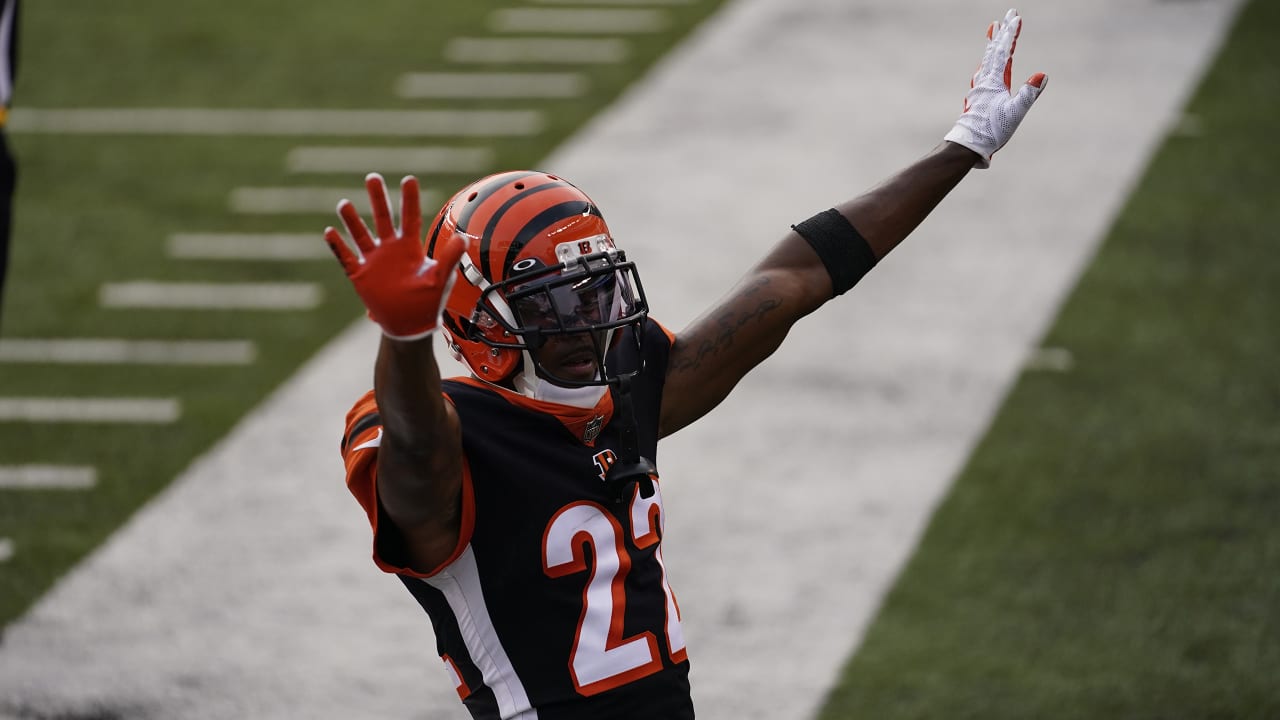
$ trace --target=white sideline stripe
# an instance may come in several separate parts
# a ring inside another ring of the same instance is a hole
[[[1074,366],[1074,355],[1067,348],[1045,347],[1035,349],[1030,353],[1024,365],[1024,369],[1029,371],[1069,372]]]
[[[20,465],[16,466],[0,467],[0,489],[35,489],[82,490],[93,488],[97,483],[97,472],[95,467],[87,466]]]
[[[104,284],[100,289],[99,300],[102,306],[112,308],[187,309],[223,310],[228,309],[272,310],[302,310],[315,308],[321,301],[322,291],[319,285],[314,283],[170,283],[147,281]]]
[[[15,552],[15,546],[12,540],[8,538],[0,538],[0,563],[6,562],[14,556]]]
[[[396,84],[396,94],[403,98],[490,99],[568,98],[578,97],[585,93],[587,86],[586,78],[577,73],[408,73],[401,75]]]
[[[446,60],[456,63],[498,64],[522,62],[560,64],[613,64],[622,62],[629,57],[629,44],[621,38],[475,38],[462,37],[451,39],[444,52]]]
[[[317,135],[350,136],[530,136],[541,132],[545,124],[541,112],[530,110],[304,110],[148,108],[84,109],[37,109],[23,108],[12,111],[6,128],[16,132],[106,134],[162,134],[296,136]]]
[[[486,147],[465,148],[461,147],[428,146],[424,147],[298,147],[290,151],[286,160],[286,167],[290,172],[299,173],[315,172],[320,173],[351,172],[362,173],[374,168],[382,172],[431,173],[474,173],[488,169],[494,163],[494,151]]]
[[[174,341],[110,339],[0,339],[0,363],[95,364],[215,365],[247,365],[255,361],[257,354],[255,343],[246,340]],[[331,255],[326,248],[325,255]]]
[[[336,217],[336,207],[339,201],[346,198],[363,214],[371,212],[367,195],[362,189],[350,187],[334,187],[330,188],[312,187],[296,188],[288,187],[233,188],[229,200],[230,209],[234,212],[246,214],[291,214],[322,213]],[[430,191],[422,191],[420,195],[421,207],[429,209],[436,207],[438,194]],[[393,197],[397,199],[398,189],[391,189]]]
[[[33,397],[17,398],[0,398],[0,421],[90,423],[131,423],[164,424],[175,422],[180,416],[180,404],[176,398],[45,398]]]
[[[666,11],[651,9],[587,9],[565,8],[505,8],[496,10],[490,16],[489,28],[495,32],[615,33],[631,34],[659,32],[670,26]]]
[[[167,238],[167,255],[176,259],[285,261],[331,259],[332,255],[323,241],[321,232],[306,234],[176,233]]]

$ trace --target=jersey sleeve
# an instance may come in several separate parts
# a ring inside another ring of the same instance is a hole
[[[647,350],[650,355],[649,361],[658,363],[664,373],[667,367],[670,351],[676,340],[676,334],[671,331],[659,322],[650,317],[645,327],[645,342]]]
[[[382,437],[382,426],[373,391],[369,391],[359,399],[348,413],[340,450],[345,467],[347,487],[364,510],[373,532],[373,562],[384,572],[423,578],[433,575],[453,562],[468,545],[474,525],[474,494],[472,490],[469,463],[463,461],[462,514],[462,526],[458,543],[450,557],[438,567],[426,572],[420,572],[408,567],[408,561],[402,539],[391,523],[385,519],[377,494],[377,466]]]
[[[671,349],[676,341],[676,335],[652,318],[648,318],[643,330],[643,366],[646,370],[643,374],[650,391],[660,397],[663,391],[670,360]]]

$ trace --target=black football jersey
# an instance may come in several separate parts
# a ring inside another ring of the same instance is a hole
[[[375,526],[374,558],[382,569],[396,573],[432,619],[440,655],[466,707],[476,719],[606,720],[612,718],[693,718],[687,660],[678,606],[667,580],[661,552],[663,513],[660,482],[655,477],[652,494],[635,483],[620,493],[603,479],[620,454],[619,423],[612,418],[615,399],[608,392],[594,408],[582,409],[541,402],[471,379],[446,379],[443,390],[460,417],[465,458],[462,533],[452,558],[429,576],[406,571],[390,534],[377,533],[376,456],[380,427],[371,392],[352,409],[343,443],[349,485]],[[657,322],[646,322],[642,354],[624,337],[614,352],[634,355],[615,359],[622,367],[644,363],[631,391],[641,455],[656,461],[658,415],[671,337]]]

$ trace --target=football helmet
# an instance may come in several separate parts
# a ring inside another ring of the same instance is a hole
[[[518,391],[533,397],[548,397],[536,390],[547,382],[565,389],[607,385],[621,374],[632,374],[639,368],[622,369],[608,366],[608,349],[624,335],[638,345],[648,308],[636,269],[617,246],[595,203],[577,187],[555,175],[533,171],[511,171],[485,177],[463,188],[446,203],[427,230],[427,251],[430,256],[439,240],[457,232],[470,239],[443,314],[443,330],[452,353],[480,379],[497,384],[510,379]],[[573,346],[570,354],[550,352],[550,346]],[[617,333],[630,326],[632,332]]]

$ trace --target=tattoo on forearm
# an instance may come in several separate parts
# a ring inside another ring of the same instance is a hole
[[[762,320],[771,312],[781,307],[782,303],[778,296],[764,295],[763,290],[769,283],[769,278],[761,278],[752,285],[740,290],[738,298],[728,304],[732,307],[718,316],[710,319],[719,328],[714,336],[703,340],[690,355],[677,361],[672,369],[679,371],[688,371],[700,368],[704,361],[712,358],[733,347],[739,332],[745,327]],[[740,308],[748,306],[747,299],[755,299],[757,304],[744,311]]]

